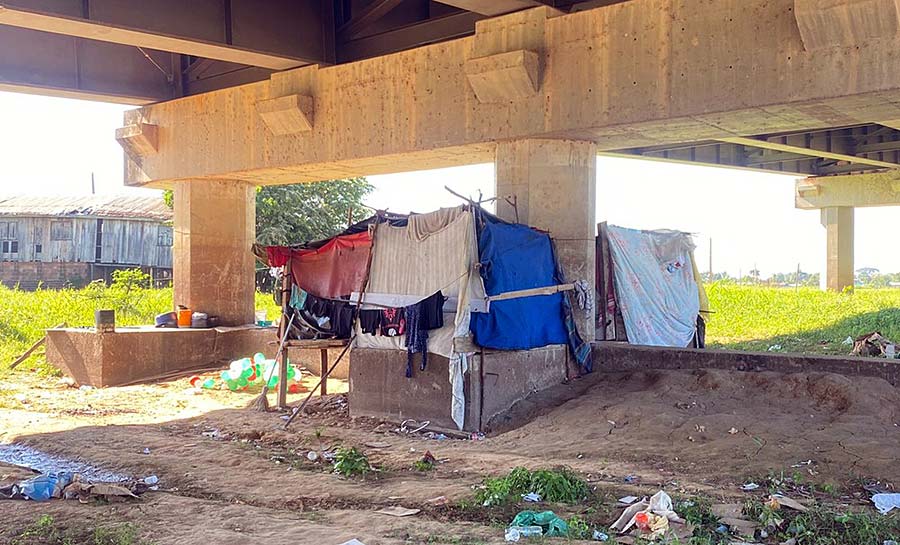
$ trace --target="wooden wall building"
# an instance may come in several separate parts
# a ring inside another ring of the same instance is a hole
[[[170,283],[172,275],[172,212],[159,197],[108,195],[84,196],[28,196],[0,197],[0,283],[9,286],[18,285],[23,289],[35,289],[40,283],[45,287],[82,286],[95,279],[110,280],[112,272],[119,269],[139,268],[150,274],[157,284]]]

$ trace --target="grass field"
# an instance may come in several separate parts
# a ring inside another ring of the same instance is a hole
[[[709,347],[762,351],[778,345],[781,352],[800,352],[820,354],[847,354],[852,348],[841,343],[848,337],[855,337],[871,331],[879,331],[889,339],[900,341],[900,289],[859,289],[847,294],[830,293],[813,288],[775,288],[716,283],[706,286],[713,312],[706,331]]]
[[[783,352],[802,352],[822,354],[846,354],[851,347],[840,344],[844,339],[877,330],[892,340],[900,340],[900,289],[859,289],[853,294],[826,293],[814,288],[788,289],[717,283],[706,287],[714,313],[708,325],[707,340],[709,347],[764,351],[778,344]],[[43,335],[43,330],[63,322],[74,327],[92,325],[94,309],[115,308],[118,325],[151,324],[155,315],[172,309],[172,289],[147,289],[125,277],[123,281],[110,286],[92,285],[83,289],[43,290],[29,292],[0,287],[0,374],[6,371],[10,363]],[[257,293],[257,308],[268,308],[270,318],[277,316],[278,310],[270,295]],[[35,357],[19,368],[52,373],[41,357]]]

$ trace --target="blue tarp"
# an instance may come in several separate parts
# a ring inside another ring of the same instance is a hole
[[[555,256],[549,235],[523,225],[506,223],[484,214],[484,222],[478,236],[479,256],[486,294],[490,296],[513,291],[557,285]],[[568,338],[565,322],[564,294],[549,294],[491,302],[489,313],[472,313],[470,327],[477,345],[489,348],[507,350],[531,349],[554,344],[567,344]]]

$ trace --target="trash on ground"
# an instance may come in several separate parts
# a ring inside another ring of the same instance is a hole
[[[853,345],[854,341],[854,339],[850,336],[849,336],[840,344],[845,345]]]
[[[639,499],[638,497],[634,496],[626,496],[622,497],[617,500],[620,504],[627,505],[633,504],[633,503]]]
[[[375,513],[387,515],[397,517],[403,517],[410,516],[418,514],[421,510],[417,509],[406,508],[401,506],[392,506],[390,507],[386,507],[375,511]]]
[[[528,534],[531,535],[543,535],[549,537],[568,537],[568,526],[566,522],[552,511],[548,511],[538,512],[525,510],[518,513],[509,525],[510,528],[517,528],[521,530],[525,528],[537,527],[541,529],[541,534]],[[520,535],[527,537],[524,533]]]
[[[774,494],[769,496],[769,505],[775,509],[783,507],[801,512],[805,512],[809,511],[809,508],[790,498],[779,494]]]
[[[520,497],[526,502],[532,502],[536,503],[541,501],[541,496],[535,492],[531,492],[531,493],[524,494]]]
[[[767,350],[771,352],[776,351],[781,351],[782,349],[782,345],[778,344],[774,344],[774,345],[769,346]]]
[[[879,332],[875,331],[861,335],[854,340],[852,349],[849,355],[868,357],[874,357],[897,358],[897,353],[896,343],[882,336]]]
[[[524,527],[510,527],[505,530],[505,541],[510,542],[518,542],[523,537],[539,537],[543,535],[543,529],[539,526],[528,526]]]
[[[365,545],[364,543],[359,540],[355,538],[340,544],[338,545]]]
[[[437,506],[443,506],[449,503],[448,499],[443,495],[425,501],[430,505]]]
[[[655,540],[666,534],[670,528],[670,522],[678,523],[682,525],[685,523],[674,510],[671,498],[665,491],[659,491],[651,497],[649,501],[643,500],[633,504],[626,508],[618,519],[610,527],[623,534],[635,527],[639,528],[641,538],[648,540]]]
[[[887,514],[894,509],[900,509],[900,493],[880,493],[872,496],[871,499],[875,506],[881,514]]]
[[[143,480],[115,483],[99,482],[93,483],[82,479],[80,474],[66,471],[41,474],[0,488],[0,499],[16,499],[42,502],[56,498],[67,499],[76,499],[84,503],[94,498],[99,498],[109,501],[113,501],[137,497],[148,490],[158,489],[159,478],[153,475]]]
[[[592,536],[593,541],[598,541],[605,542],[609,540],[609,535],[598,530],[594,530]]]
[[[636,475],[630,474],[624,477],[624,482],[627,483],[635,483],[638,481],[638,477]]]
[[[744,491],[752,491],[757,489],[760,488],[760,485],[756,483],[752,482],[744,484],[739,488]]]
[[[731,427],[728,431],[729,434],[732,435],[739,433],[739,429],[738,431],[735,427]]]

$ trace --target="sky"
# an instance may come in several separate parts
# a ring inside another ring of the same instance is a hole
[[[817,212],[794,209],[794,178],[781,175],[628,159],[598,157],[596,220],[639,229],[669,228],[694,233],[699,267],[704,273],[709,267],[709,245],[712,238],[713,271],[737,275],[758,267],[764,278],[775,272],[793,272],[799,264],[803,272],[824,272],[826,238]],[[97,193],[138,193],[153,194],[153,190],[128,188],[123,185],[123,152],[113,137],[128,106],[0,92],[0,196],[15,194],[90,194],[92,173]],[[479,189],[485,198],[494,196],[494,175],[491,163],[444,169],[368,177],[375,187],[366,204],[396,212],[423,212],[462,202],[443,188],[445,185],[464,195],[477,197]],[[886,272],[900,272],[900,254],[885,244],[900,227],[900,216],[892,207],[856,209],[855,268],[874,267]]]

